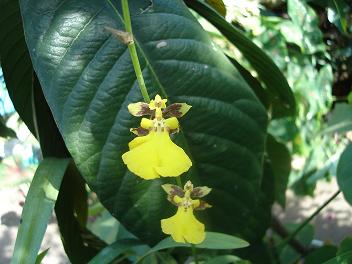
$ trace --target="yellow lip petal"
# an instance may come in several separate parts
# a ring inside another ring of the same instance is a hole
[[[197,220],[193,214],[193,212],[189,207],[186,211],[183,207],[179,207],[176,214],[169,218],[161,220],[161,224],[162,230],[165,234],[171,235],[176,242],[183,243],[188,242],[186,243],[198,244],[204,241],[205,237],[205,228],[203,224]]]
[[[130,150],[122,155],[123,162],[127,165],[128,169],[135,174],[147,180],[158,178],[161,176],[157,173],[154,168],[157,163],[158,165],[158,159],[156,150],[153,147],[153,138],[154,136],[151,132],[149,135],[141,137],[137,137],[129,143]]]
[[[188,156],[182,149],[172,142],[167,131],[159,132],[152,131],[146,136],[137,137],[130,142],[129,145],[130,150],[122,155],[123,162],[127,165],[128,169],[137,175],[145,179],[153,179],[161,177],[159,176],[168,177],[177,177],[186,171],[191,167],[192,163]]]
[[[160,147],[158,148],[159,164],[154,169],[162,176],[166,177],[171,176],[176,177],[189,170],[192,165],[192,162],[182,148],[181,148],[171,141],[169,134],[166,132],[160,133]]]

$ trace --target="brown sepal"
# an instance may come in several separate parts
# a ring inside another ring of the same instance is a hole
[[[149,130],[145,129],[141,127],[137,127],[139,128],[131,128],[130,131],[134,134],[138,136],[145,136],[149,134]]]

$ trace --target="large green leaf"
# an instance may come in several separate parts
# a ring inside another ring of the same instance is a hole
[[[295,115],[296,111],[296,105],[293,93],[286,79],[283,74],[270,57],[253,42],[245,36],[245,34],[226,21],[223,17],[207,4],[199,0],[184,0],[187,4],[189,6],[205,18],[211,23],[233,44],[237,47],[255,70],[260,78],[266,86],[266,91],[272,107],[272,116],[276,118],[291,115]]]
[[[120,156],[128,149],[127,144],[133,137],[128,129],[136,126],[139,120],[131,116],[126,109],[129,102],[142,101],[129,55],[125,46],[109,34],[104,27],[123,28],[121,14],[115,14],[109,4],[102,0],[86,1],[71,0],[65,1],[21,0],[21,7],[27,41],[33,64],[57,124],[68,148],[85,179],[111,213],[130,230],[149,244],[161,240],[160,219],[171,216],[176,210],[167,201],[164,193],[160,187],[161,182],[175,180],[167,179],[151,181],[142,181],[127,170]],[[213,190],[207,198],[214,208],[198,214],[199,218],[206,223],[208,230],[230,233],[241,233],[256,203],[256,194],[260,187],[262,159],[267,118],[264,109],[237,71],[217,47],[212,42],[182,1],[169,1],[155,0],[151,6],[149,1],[135,1],[130,1],[134,31],[144,75],[151,95],[165,92],[170,102],[186,102],[194,107],[181,122],[183,133],[176,138],[187,150],[193,161],[193,167],[184,179],[191,177],[195,183],[211,186]],[[121,11],[119,4],[116,8]]]
[[[23,32],[19,1],[12,1],[2,0],[0,3],[1,18],[5,18],[0,23],[0,33],[1,39],[0,44],[1,64],[3,68],[6,85],[13,103],[21,118],[40,142],[41,150],[44,158],[48,157],[69,158],[70,156],[66,148],[43,94],[43,92],[37,77],[33,69],[25,41]],[[86,195],[85,184],[72,164],[72,168],[68,170],[55,207],[58,223],[67,253],[70,258],[72,263],[82,263],[81,261],[93,257],[97,252],[97,248],[90,245],[97,242],[97,238],[85,229],[84,223],[86,219],[87,209],[87,199]],[[11,23],[14,28],[10,31],[7,23]],[[102,246],[99,240],[98,243]]]
[[[285,207],[286,197],[286,191],[289,177],[291,169],[291,157],[290,153],[288,149],[284,144],[277,141],[274,137],[269,134],[266,144],[266,149],[271,165],[274,178],[274,188],[275,198],[278,203],[283,207]]]
[[[23,210],[20,224],[16,240],[13,256],[11,263],[35,263],[39,249],[48,223],[52,215],[52,211],[58,195],[61,182],[69,163],[69,159],[60,159],[48,158],[41,162],[35,174],[28,193]]]
[[[33,69],[29,54],[26,47],[18,1],[8,0],[0,0],[0,59],[6,85],[11,98],[14,103],[14,107],[33,134],[35,133],[32,110],[33,106],[32,99],[32,89]]]
[[[352,167],[352,144],[349,144],[341,155],[337,166],[337,170],[336,174],[339,187],[343,194],[347,202],[351,205],[352,205],[352,191],[351,187],[352,183],[352,177],[351,173]]]

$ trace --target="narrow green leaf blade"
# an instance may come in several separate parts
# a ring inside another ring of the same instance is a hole
[[[249,246],[249,243],[237,237],[221,233],[213,232],[206,232],[206,237],[204,241],[200,244],[195,245],[197,248],[210,249],[228,250],[233,249],[243,248]],[[191,247],[191,244],[185,243],[178,243],[174,241],[171,237],[167,237],[152,248],[140,259],[142,259],[152,253],[158,251],[169,248],[180,247]]]
[[[252,67],[256,70],[260,78],[266,86],[269,94],[272,100],[273,108],[273,117],[280,117],[292,115],[295,115],[296,111],[296,105],[293,93],[286,79],[283,74],[270,57],[248,38],[239,30],[229,23],[226,20],[207,4],[199,0],[185,0],[186,4],[205,18],[211,23],[233,44],[240,50],[245,58],[250,62]]]
[[[352,182],[352,173],[351,175],[352,169],[352,144],[349,144],[341,155],[337,167],[337,173],[336,173],[338,185],[344,196],[347,202],[351,205],[352,205],[352,188],[351,190]]]
[[[42,262],[42,261],[48,252],[49,250],[49,248],[45,250],[39,254],[38,255],[36,259],[35,264],[41,264]]]
[[[53,208],[57,198],[61,182],[69,163],[69,159],[63,159],[47,158],[41,162],[35,174],[28,193],[23,210],[21,218],[21,222],[17,235],[13,257],[11,263],[15,264],[22,263],[34,263],[36,259],[47,225],[51,217]]]
[[[348,27],[348,25],[344,10],[345,9],[347,5],[344,0],[333,0],[333,2],[335,6],[339,16],[341,27],[344,33],[348,33],[347,29]]]

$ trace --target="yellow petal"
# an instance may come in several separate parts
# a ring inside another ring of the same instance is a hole
[[[155,104],[159,105],[158,106],[158,107],[163,108],[167,107],[166,106],[167,99],[163,99],[160,97],[161,96],[157,94],[155,97]]]
[[[174,130],[179,128],[179,123],[177,118],[176,117],[173,117],[169,118],[165,120],[165,124],[169,129]]]
[[[170,176],[172,177],[176,177],[187,171],[192,166],[192,162],[182,148],[178,147],[175,143],[172,142],[168,133],[168,132],[164,131],[158,135],[159,141],[158,147],[158,152],[159,164],[154,169],[162,176],[166,177]]]
[[[122,155],[123,162],[127,165],[128,169],[137,175],[145,179],[153,179],[161,177],[159,176],[168,177],[177,177],[186,171],[191,167],[192,163],[188,156],[182,149],[172,142],[167,131],[161,132],[152,131],[146,136],[137,137],[130,142],[129,145],[130,150]]]
[[[162,108],[162,109],[166,108],[166,105],[167,99],[163,99],[157,94],[154,99],[149,102],[149,109],[152,110],[156,109],[157,108]]]
[[[185,103],[175,103],[170,105],[163,111],[163,115],[165,118],[174,117],[179,118],[185,115],[191,108],[191,106]]]
[[[137,116],[150,115],[151,113],[148,104],[143,102],[139,102],[135,103],[132,103],[128,105],[128,110],[133,116]]]
[[[127,165],[128,169],[135,174],[147,180],[151,179],[160,178],[159,174],[155,171],[154,167],[158,164],[158,158],[156,149],[154,147],[153,141],[153,137],[155,137],[155,133],[151,133],[146,136],[137,137],[129,143],[130,150],[122,155],[123,162]]]
[[[169,218],[161,220],[161,224],[162,230],[165,234],[171,235],[176,242],[183,243],[188,242],[186,243],[198,244],[204,241],[205,237],[205,228],[203,224],[197,220],[193,214],[193,211],[189,208],[185,211],[184,207],[179,207],[177,213],[173,216]]]
[[[130,150],[144,143],[149,141],[152,137],[153,135],[154,134],[150,133],[146,136],[142,136],[134,138],[130,143],[129,141],[129,148]]]
[[[149,119],[145,118],[142,118],[141,123],[140,121],[140,126],[145,129],[149,129],[148,130],[152,128],[153,126],[153,121]]]

